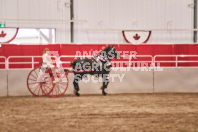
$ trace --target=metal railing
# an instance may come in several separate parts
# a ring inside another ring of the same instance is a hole
[[[5,56],[0,56],[0,59],[4,59],[4,61],[1,62],[0,60],[0,66],[3,65],[5,66],[5,68],[2,68],[2,69],[6,69],[6,57]],[[0,69],[1,69],[1,68]]]
[[[129,59],[126,61],[112,61],[112,63],[115,63],[126,64],[130,66],[131,66],[131,62],[136,63],[147,63],[145,62],[150,63],[154,62],[153,61],[153,57],[150,55],[131,55],[127,56],[125,55],[121,55],[122,58]],[[66,59],[68,58],[72,58],[85,57],[92,58],[94,57],[90,55],[82,56],[68,55],[63,55],[59,57],[60,59],[60,60],[64,58]],[[135,60],[131,61],[132,58],[149,58],[150,60],[145,61],[141,61],[137,59],[138,60]],[[69,64],[72,62],[70,61],[61,61],[62,64]],[[63,68],[67,68],[69,67],[65,67]]]
[[[183,67],[178,65],[180,64],[178,63],[184,63],[182,64],[186,63],[190,64],[188,63],[197,63],[197,68],[198,66],[198,55],[155,55],[154,58],[154,64],[159,63],[167,63],[165,64],[170,63],[168,64],[172,63],[170,64],[175,64],[176,69],[178,67]],[[195,60],[180,60],[178,59],[184,57],[182,58],[187,57],[197,57],[197,61]],[[161,58],[165,58],[166,57],[173,58],[174,56],[174,60],[157,60],[155,59]]]
[[[35,58],[42,58],[42,56],[10,56],[7,58],[7,62],[6,60],[7,64],[6,69],[10,69],[10,65],[13,64],[31,64],[32,68],[31,66],[32,70],[34,68],[34,64],[38,63],[37,64],[40,62],[35,62]],[[18,59],[16,58],[20,59],[21,58],[22,59],[27,58],[31,58],[31,62],[23,62],[25,61],[19,62],[10,62],[10,59]]]
[[[35,61],[35,58],[39,58],[42,59],[42,56],[9,56],[6,60],[6,69],[10,69],[10,65],[13,64],[31,64],[31,69],[35,68],[34,67],[34,64],[39,64],[40,61]],[[29,58],[32,60],[28,62],[21,61],[21,62],[16,61],[18,62],[13,62],[9,60],[12,59],[24,59],[25,58]],[[52,58],[56,58],[56,56],[52,56]],[[12,69],[14,69],[13,67]]]
[[[155,67],[155,64],[160,63],[160,64],[165,63],[174,64],[174,66],[171,65],[170,67],[175,67],[175,68],[179,67],[183,67],[178,65],[182,63],[184,64],[191,63],[197,63],[197,66],[195,67],[198,67],[198,55],[157,55],[153,56],[149,55],[131,55],[125,56],[127,55],[121,55],[122,60],[120,62],[118,59],[114,61],[111,62],[113,63],[126,64],[130,66],[133,64],[131,63],[147,63],[154,64],[149,67]],[[5,68],[2,69],[23,69],[21,68],[10,68],[11,65],[18,64],[31,64],[31,67],[27,69],[33,69],[35,64],[37,64],[40,62],[35,60],[37,58],[42,58],[42,56],[9,56],[6,60],[6,57],[2,56],[0,56],[0,60],[2,57],[4,60],[0,62],[0,65],[5,65]],[[86,57],[93,58],[93,56],[89,55],[85,56],[67,55],[63,55],[58,58],[57,59],[61,60],[60,64],[69,64],[71,63],[71,59],[74,60],[75,58],[82,57]],[[194,57],[197,59],[193,60],[182,60],[179,58],[183,58],[186,57]],[[17,61],[14,59],[24,59],[27,58],[31,59],[31,61]],[[140,58],[146,58],[146,60],[138,59]],[[165,57],[170,58],[167,60],[162,58],[167,58]],[[65,67],[63,68],[67,68],[69,67]],[[55,56],[51,56],[54,57],[55,59]],[[137,60],[135,59],[136,57],[137,59]],[[12,61],[10,60],[13,59]],[[192,66],[187,66],[190,67]],[[25,69],[27,68],[22,68]],[[70,61],[69,59],[70,57]],[[132,59],[133,57],[133,61]],[[187,67],[186,65],[185,67]]]

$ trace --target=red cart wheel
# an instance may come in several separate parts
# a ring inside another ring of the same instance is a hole
[[[63,95],[66,91],[68,87],[69,81],[68,83],[68,78],[67,73],[64,72],[64,76],[63,73],[61,76],[60,72],[57,72],[58,82],[52,82],[54,85],[53,90],[46,96],[53,97],[59,97]],[[56,68],[55,67],[56,71],[60,70],[57,68]]]
[[[34,69],[28,74],[27,81],[27,86],[29,90],[34,96],[38,96],[39,97],[47,95],[53,90],[54,84],[52,84],[52,77],[48,76],[45,76],[44,79],[45,82],[44,83],[42,82],[38,82],[37,79],[40,71],[40,67],[38,67]]]

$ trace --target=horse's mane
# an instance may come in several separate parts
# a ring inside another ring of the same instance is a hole
[[[107,47],[102,51],[106,51],[106,52],[110,51],[113,46],[109,46]]]
[[[107,47],[102,51],[108,52],[115,46],[109,46]],[[76,65],[77,61],[81,58],[79,58],[78,59],[74,61],[69,65],[72,66]],[[102,53],[103,52],[99,53],[102,54]],[[86,57],[85,59],[87,59]]]

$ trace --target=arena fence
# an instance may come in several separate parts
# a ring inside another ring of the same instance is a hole
[[[113,60],[111,64],[115,64],[111,73],[114,74],[125,74],[125,79],[121,82],[117,80],[109,85],[108,90],[109,93],[122,93],[145,92],[198,92],[197,87],[198,83],[196,80],[198,73],[198,55],[157,55],[153,56],[149,55],[140,55],[132,56],[134,55],[126,56],[122,55],[120,60]],[[25,95],[31,95],[27,89],[26,82],[27,76],[30,71],[37,66],[39,66],[39,62],[42,60],[42,56],[10,56],[8,57],[0,56],[0,65],[1,69],[0,71],[1,75],[0,82],[0,96]],[[100,82],[96,84],[89,83],[87,84],[81,84],[81,93],[100,93],[99,88],[92,88],[101,86]],[[84,56],[63,55],[56,59],[60,59],[62,64],[64,68],[72,68],[68,65],[74,60],[75,57],[82,57]],[[73,78],[73,74],[69,74],[69,78],[70,82],[69,87],[70,87],[66,93],[72,93],[73,86],[72,84]],[[127,65],[129,65],[130,71],[114,71],[114,68],[127,68]],[[160,66],[163,70],[163,72],[158,71],[155,68]],[[122,63],[127,64],[125,65],[115,65]],[[144,68],[149,66],[150,70]],[[136,63],[142,63],[143,65],[139,65]],[[144,64],[148,63],[151,65],[146,65]],[[91,55],[86,57],[92,57]],[[141,70],[143,66],[144,70]],[[138,70],[136,69],[141,68]],[[134,63],[134,65],[131,64]]]
[[[119,67],[121,68],[130,66],[130,67],[134,66],[135,67],[154,67],[158,66],[163,67],[170,67],[179,68],[184,67],[182,68],[193,67],[198,67],[198,55],[154,55],[156,56],[148,55],[131,55],[127,56],[125,55],[121,55],[121,58],[117,60],[113,60],[112,63],[114,67]],[[39,65],[39,61],[40,63],[42,60],[42,56],[10,56],[6,58],[5,56],[0,56],[0,69],[8,70],[11,69],[32,69]],[[84,56],[67,55],[63,55],[57,58],[57,60],[60,60],[60,63],[63,64],[63,68],[71,68],[70,63],[76,59],[80,57],[86,57],[93,58],[93,56],[88,56],[90,55]],[[145,64],[143,65],[137,65],[137,63],[140,63]],[[51,56],[55,59],[57,57],[53,56]],[[151,65],[145,65],[146,64],[146,63]]]
[[[6,60],[6,57],[2,56],[0,56],[0,57],[4,59],[4,60],[0,62],[1,65],[5,65],[5,67],[0,69],[10,70],[8,69],[31,69],[35,68],[35,65],[38,66],[40,61],[41,63],[42,61],[42,56],[9,56]],[[154,63],[154,58],[150,55],[131,55],[127,56],[125,55],[121,55],[121,58],[118,60],[113,60],[112,63],[114,67],[119,67],[121,68],[126,67],[130,65],[131,67],[132,63],[147,63],[151,64]],[[59,57],[56,59],[62,61],[59,63],[63,64],[63,68],[71,68],[70,63],[76,59],[80,57],[88,57],[93,58],[93,56],[83,56],[67,55],[63,55]],[[140,65],[140,67],[145,66],[147,65]],[[57,57],[53,56],[51,57],[55,58]],[[133,65],[136,67],[139,65]],[[121,64],[122,65],[117,65],[117,64]],[[135,58],[137,59],[132,59]]]
[[[0,70],[2,68],[3,69],[7,69],[6,66],[7,62],[6,64],[7,60],[6,62],[6,57],[4,56],[0,56]]]
[[[179,68],[184,67],[198,67],[198,55],[156,55],[152,58],[154,58],[154,63],[157,64],[155,63],[160,63],[162,67],[163,66],[167,66],[163,64],[167,64],[171,65],[176,68],[181,67]]]

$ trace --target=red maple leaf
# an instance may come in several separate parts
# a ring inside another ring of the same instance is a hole
[[[0,36],[1,37],[5,37],[6,36],[6,32],[5,34],[3,30],[2,29]]]
[[[140,37],[136,32],[135,36],[132,37],[136,40],[139,40],[140,38]]]

